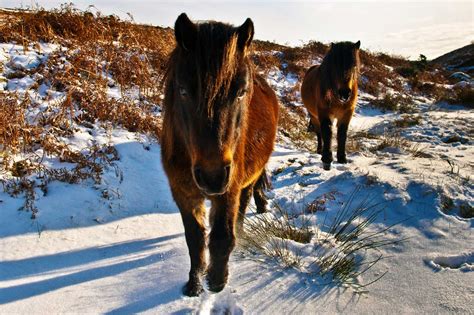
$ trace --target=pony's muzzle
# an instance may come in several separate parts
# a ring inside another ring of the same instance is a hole
[[[193,167],[193,176],[196,183],[199,189],[207,195],[220,195],[226,192],[229,183],[231,168],[230,164],[220,168],[212,170],[205,170],[198,166]]]
[[[352,92],[353,91],[349,88],[341,88],[343,89],[339,89],[338,93],[339,95],[339,99],[343,102],[347,102],[351,96]]]

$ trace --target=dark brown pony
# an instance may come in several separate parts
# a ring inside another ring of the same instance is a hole
[[[253,192],[259,213],[265,211],[266,201],[261,190],[266,177],[265,166],[272,152],[276,133],[278,113],[278,102],[274,93],[264,80],[254,72],[249,56],[249,49],[254,33],[253,22],[248,18],[240,28],[217,22],[194,23],[183,13],[176,19],[175,34],[177,45],[170,58],[166,79],[165,104],[162,139],[162,160],[175,202],[179,207],[185,229],[185,235],[191,261],[189,279],[182,292],[189,296],[197,296],[202,291],[201,276],[206,271],[209,289],[215,292],[222,291],[227,281],[229,256],[235,245],[235,231],[238,219],[240,224]],[[210,223],[212,227],[206,243],[205,213],[204,202],[207,197],[211,202]],[[205,254],[206,244],[209,250],[210,261],[206,267]]]
[[[337,151],[337,159],[338,163],[347,163],[345,148],[348,127],[356,106],[358,91],[358,82],[359,56],[360,40],[356,43],[348,42],[343,42],[332,44],[330,49],[324,58],[320,66],[313,66],[307,70],[301,88],[302,100],[310,115],[310,123],[308,130],[316,132],[318,141],[317,152],[322,154],[323,169],[328,170],[333,159],[331,148],[332,130],[333,119],[337,119],[337,140],[338,144]]]

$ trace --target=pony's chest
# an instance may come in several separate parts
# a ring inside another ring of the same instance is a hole
[[[329,114],[330,118],[337,118],[343,115],[352,109],[352,105],[351,102],[342,103],[340,102],[333,102],[329,104],[328,109]]]

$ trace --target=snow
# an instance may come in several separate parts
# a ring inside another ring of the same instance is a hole
[[[172,198],[160,160],[160,146],[156,141],[144,135],[97,123],[91,129],[80,125],[71,137],[62,139],[74,150],[84,150],[92,144],[113,146],[117,150],[119,159],[106,166],[100,183],[88,180],[75,184],[51,182],[46,195],[36,188],[35,204],[39,210],[35,220],[30,219],[31,213],[17,210],[23,205],[23,196],[14,197],[0,191],[0,314],[19,313],[108,313],[113,314],[144,313],[160,314],[327,313],[474,313],[474,307],[474,245],[473,220],[461,217],[457,210],[462,203],[474,203],[472,125],[474,110],[440,105],[420,106],[420,124],[404,128],[400,134],[412,144],[422,145],[427,157],[414,157],[407,148],[390,147],[376,154],[368,150],[349,153],[350,164],[333,163],[331,171],[323,171],[319,155],[296,147],[284,138],[276,146],[268,167],[274,188],[269,193],[270,201],[289,211],[296,225],[304,220],[311,223],[316,234],[308,245],[277,238],[271,242],[285,242],[290,254],[303,256],[301,268],[289,268],[270,258],[252,255],[238,248],[230,258],[230,282],[222,293],[214,294],[207,292],[196,298],[184,297],[181,292],[189,271],[189,261],[180,214]],[[335,217],[339,209],[345,205],[352,209],[364,205],[380,205],[380,214],[370,228],[376,231],[395,225],[382,235],[388,240],[406,240],[378,249],[385,258],[356,280],[363,284],[385,274],[380,280],[369,286],[364,294],[326,282],[314,275],[315,266],[311,263],[326,253],[337,251],[334,242],[323,245],[324,252],[317,250],[318,236],[324,235],[324,222]],[[379,136],[387,135],[400,115],[381,112],[368,106],[371,96],[361,93],[358,109],[351,123],[350,131],[369,131]],[[23,52],[23,46],[0,44],[0,61],[5,67],[2,75],[15,69],[33,70],[46,62],[48,53],[60,47],[42,43],[40,49]],[[50,107],[65,95],[46,85],[32,87],[36,79],[33,73],[19,79],[8,79],[6,89],[18,93],[27,93],[40,104],[30,115]],[[295,76],[274,70],[267,79],[280,95],[298,84]],[[43,163],[50,169],[73,166],[49,155]],[[109,98],[120,98],[122,94],[118,87],[109,87]],[[442,206],[442,197],[453,200],[453,209],[446,211]],[[309,214],[305,208],[318,199],[318,211]],[[364,139],[364,144],[369,148],[378,140]],[[251,208],[248,217],[255,218]],[[130,97],[138,97],[132,90]]]
[[[459,269],[463,271],[474,271],[474,252],[465,252],[467,253],[462,253],[458,255],[451,255],[447,256],[439,255],[434,255],[434,257],[429,257],[425,260],[427,264],[438,270],[442,270],[445,268],[455,269]]]

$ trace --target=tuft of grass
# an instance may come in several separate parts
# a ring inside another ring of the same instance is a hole
[[[390,230],[394,225],[383,228],[373,228],[373,224],[377,219],[383,210],[382,204],[373,204],[369,196],[365,197],[360,203],[354,206],[355,197],[360,195],[360,186],[351,195],[348,200],[337,212],[333,219],[329,220],[327,215],[322,223],[316,226],[310,226],[308,219],[297,226],[284,209],[276,205],[275,214],[255,215],[252,219],[246,218],[244,222],[245,233],[239,243],[243,249],[254,255],[262,255],[277,259],[286,267],[293,267],[303,272],[312,269],[311,273],[325,279],[329,279],[337,284],[352,287],[358,292],[362,292],[362,288],[380,279],[383,275],[365,284],[360,284],[357,279],[360,275],[366,272],[384,257],[378,250],[383,247],[399,243],[404,240],[389,240],[384,237],[386,231]],[[314,259],[308,265],[307,258],[290,246],[290,240],[300,243],[314,243]],[[378,252],[375,259],[369,260],[367,253],[374,251]]]
[[[330,191],[330,192],[323,194],[319,197],[315,199],[308,204],[306,205],[305,210],[306,213],[312,213],[326,211],[327,209],[327,205],[328,201],[334,201],[336,198],[337,192],[335,191]]]
[[[458,181],[463,185],[467,185],[470,183],[471,179],[470,173],[468,171],[467,173],[468,175],[464,174],[467,172],[460,172],[464,168],[458,164],[454,161],[447,158],[445,159],[444,159],[448,164],[449,165],[449,169],[446,173]]]
[[[349,130],[349,135],[347,139],[346,150],[352,152],[359,152],[365,150],[366,150],[368,142],[367,140],[374,140],[379,139],[379,136],[366,130],[361,130],[355,131]]]
[[[464,202],[459,205],[459,213],[461,217],[466,218],[474,218],[474,207],[469,204],[470,203]]]
[[[35,190],[36,186],[35,181],[29,179],[25,177],[21,177],[21,178],[8,181],[0,180],[4,190],[12,196],[17,196],[24,193],[24,202],[22,206],[18,210],[22,211],[26,211],[31,213],[31,219],[35,219],[38,213],[38,209],[35,204],[36,194]]]
[[[251,253],[263,253],[264,255],[278,259],[286,267],[296,267],[300,266],[301,257],[289,250],[289,244],[287,240],[295,241],[302,244],[306,244],[310,242],[313,234],[308,223],[304,224],[299,228],[290,223],[291,222],[290,215],[281,207],[275,204],[275,214],[269,213],[257,215],[252,219],[245,218],[244,223],[244,230],[239,239],[239,245],[245,250]]]
[[[425,151],[426,148],[418,143],[414,143],[401,136],[400,132],[394,132],[392,133],[387,133],[382,136],[379,143],[375,146],[369,149],[370,152],[374,153],[385,150],[389,148],[397,149],[401,149],[411,154],[413,157],[426,158],[432,157],[432,155]]]
[[[383,247],[400,243],[404,239],[396,240],[387,240],[384,236],[386,231],[394,227],[397,223],[389,226],[385,228],[373,230],[371,227],[384,210],[382,204],[373,203],[370,196],[366,196],[360,203],[355,206],[353,204],[356,196],[360,194],[362,186],[358,186],[351,194],[348,200],[338,212],[333,220],[328,227],[328,233],[322,244],[329,242],[329,236],[334,238],[337,242],[338,253],[329,252],[329,254],[321,255],[317,262],[321,268],[320,273],[323,277],[331,276],[333,280],[341,284],[351,286],[359,290],[379,280],[385,273],[365,285],[357,283],[357,278],[383,259],[383,254],[380,253],[374,260],[367,261],[365,254],[367,250],[377,250]]]
[[[398,127],[399,128],[405,128],[419,125],[422,121],[422,117],[419,115],[414,115],[405,114],[401,115],[399,119],[398,119],[393,122],[394,126]]]
[[[446,214],[450,213],[454,208],[455,207],[453,199],[446,195],[442,194],[440,198],[440,203],[442,212]]]

